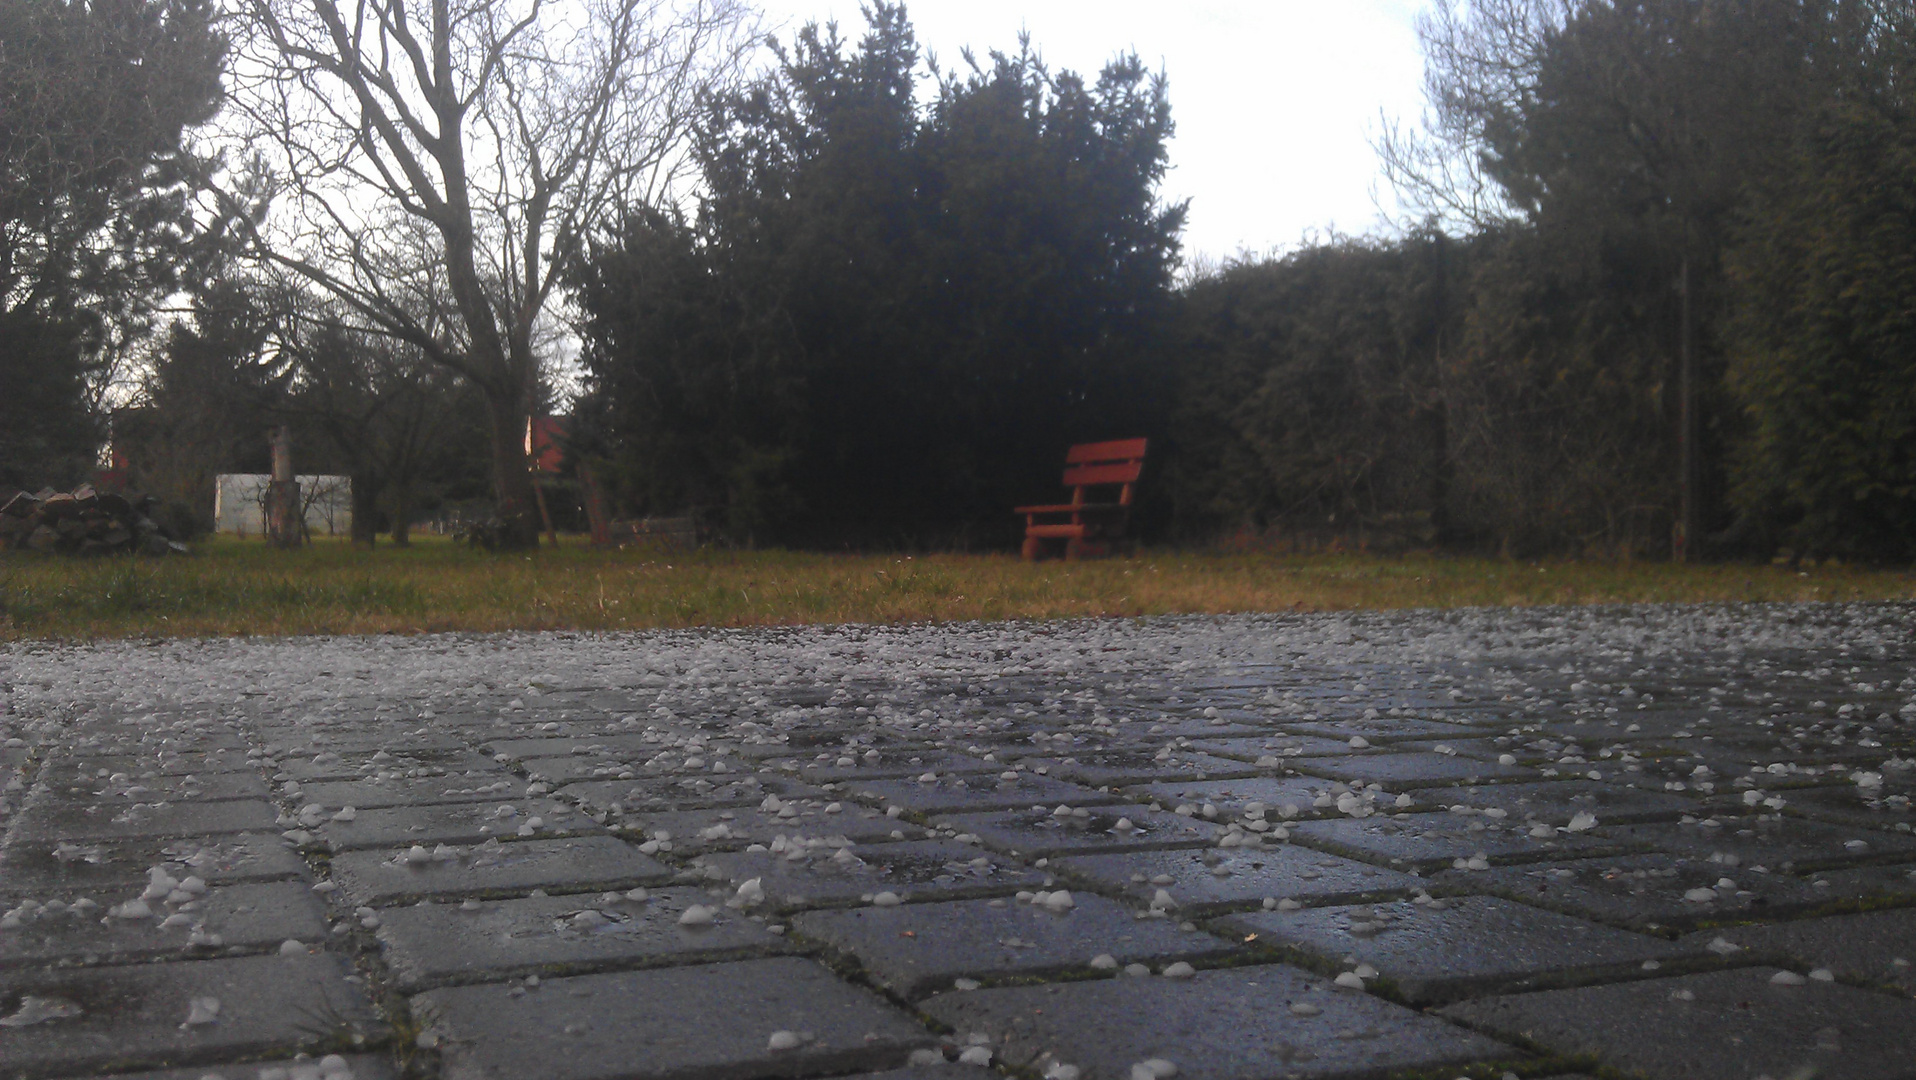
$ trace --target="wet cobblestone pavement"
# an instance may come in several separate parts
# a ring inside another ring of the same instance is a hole
[[[21,645],[0,653],[0,1078],[139,1077],[145,1080],[578,1080],[866,1076],[1107,1080],[1616,1075],[1727,1080],[1916,1077],[1916,652],[1916,607],[1861,605],[1486,611],[687,633]]]

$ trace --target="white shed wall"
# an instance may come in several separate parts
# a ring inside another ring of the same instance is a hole
[[[248,536],[263,534],[266,493],[271,480],[269,474],[222,474],[217,477],[215,511],[216,532]],[[352,519],[350,478],[345,476],[297,475],[305,510],[305,525],[313,535],[336,535],[350,533]]]

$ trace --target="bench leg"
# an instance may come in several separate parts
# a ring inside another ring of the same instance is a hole
[[[1029,562],[1038,561],[1042,555],[1042,542],[1040,538],[1027,536],[1023,541],[1022,554],[1022,560]]]

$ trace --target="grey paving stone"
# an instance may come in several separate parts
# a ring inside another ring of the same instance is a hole
[[[1069,856],[1051,861],[1051,868],[1083,879],[1107,891],[1123,891],[1149,903],[1161,889],[1169,893],[1183,911],[1203,913],[1256,904],[1267,898],[1313,903],[1408,892],[1422,882],[1411,875],[1296,846],[1279,846],[1257,851],[1212,848]]]
[[[789,947],[760,922],[724,907],[699,888],[649,889],[646,899],[634,900],[619,891],[479,902],[473,911],[458,903],[426,904],[392,908],[382,914],[378,934],[399,987],[407,992],[442,984],[502,981],[515,975],[615,966],[706,961],[785,951]],[[693,905],[714,908],[712,923],[682,927],[677,920]]]
[[[1216,806],[1224,820],[1241,818],[1250,803],[1262,803],[1273,822],[1285,820],[1285,807],[1292,808],[1292,815],[1314,816],[1320,810],[1312,805],[1321,795],[1349,789],[1348,785],[1316,777],[1294,776],[1280,777],[1258,776],[1231,780],[1185,781],[1140,785],[1126,790],[1135,799],[1158,799],[1168,810],[1187,804],[1201,808],[1206,803]]]
[[[394,723],[365,718],[342,718],[323,726],[301,723],[288,728],[270,724],[258,725],[264,751],[276,758],[312,757],[325,752],[371,756],[383,752],[394,755],[446,754],[465,752],[468,748],[465,741],[425,720]]]
[[[1207,719],[1200,717],[1135,717],[1115,728],[1115,737],[1130,741],[1143,741],[1155,743],[1179,739],[1232,739],[1268,734],[1271,728],[1264,718],[1239,713],[1246,722],[1217,721],[1225,718]]]
[[[204,777],[221,771],[258,772],[258,766],[240,751],[221,748],[209,750],[169,751],[150,754],[92,754],[64,756],[52,764],[52,776],[63,779],[77,778],[81,775],[103,778],[122,771],[131,774],[152,772],[158,775],[178,775],[195,774]]]
[[[1096,787],[1181,779],[1229,778],[1258,775],[1258,768],[1243,761],[1189,750],[1173,751],[1162,756],[1148,749],[1134,750],[1115,749],[1077,753],[1061,756],[1027,756],[1019,762],[1054,777]]]
[[[246,739],[227,722],[210,716],[161,718],[156,715],[129,717],[122,714],[67,726],[64,731],[66,745],[73,749],[86,748],[118,747],[127,752],[153,755],[202,750],[228,749],[244,753],[248,748]]]
[[[1297,722],[1287,721],[1281,723],[1287,733],[1310,735],[1346,742],[1353,737],[1360,737],[1369,742],[1386,744],[1401,741],[1441,739],[1449,737],[1466,738],[1483,731],[1476,725],[1428,719],[1382,715],[1374,718],[1346,717]]]
[[[1586,780],[1561,780],[1536,783],[1509,783],[1417,790],[1412,797],[1422,807],[1462,806],[1505,810],[1511,822],[1540,822],[1558,826],[1566,825],[1577,813],[1591,813],[1600,823],[1674,821],[1686,813],[1696,813],[1697,803],[1680,796],[1625,787],[1618,784]]]
[[[845,787],[856,796],[883,806],[896,805],[917,813],[930,814],[996,810],[1063,803],[1075,806],[1123,801],[1119,796],[1099,792],[1093,788],[1026,771],[1014,773],[1009,780],[1002,774],[942,774],[933,780],[903,779],[848,781]]]
[[[524,759],[515,763],[531,778],[561,784],[590,780],[621,779],[710,778],[719,780],[751,773],[756,768],[751,761],[738,757],[715,757],[707,760],[701,753],[685,756],[674,754],[666,758],[636,754],[624,756],[616,755],[578,755]]]
[[[1632,844],[1589,834],[1557,834],[1548,840],[1529,836],[1526,826],[1484,822],[1481,818],[1464,819],[1452,814],[1414,813],[1396,817],[1381,816],[1300,822],[1289,827],[1294,841],[1406,869],[1437,870],[1482,853],[1493,866],[1513,862],[1529,862],[1632,850]]]
[[[839,837],[861,844],[922,838],[926,831],[910,822],[895,818],[846,798],[822,803],[817,800],[802,800],[790,805],[791,817],[754,807],[647,813],[628,816],[626,824],[639,826],[647,837],[656,838],[662,833],[669,837],[675,851],[723,850],[773,842],[778,836]]]
[[[1098,1080],[1129,1077],[1133,1065],[1158,1057],[1175,1064],[1179,1080],[1282,1080],[1286,1078],[1379,1076],[1395,1070],[1432,1069],[1478,1061],[1510,1061],[1524,1056],[1517,1050],[1370,995],[1337,989],[1328,981],[1282,964],[1201,971],[1189,979],[1122,978],[940,994],[920,1007],[958,1032],[984,1034],[1000,1058],[1041,1072],[1055,1064],[1072,1064]]]
[[[73,1080],[241,1080],[393,1080],[400,1077],[388,1056],[374,1054],[337,1055],[344,1061],[347,1072],[321,1072],[321,1063],[327,1059],[325,1055],[246,1062],[242,1064],[211,1063],[193,1067],[92,1076]]]
[[[1517,779],[1536,779],[1538,771],[1522,766],[1429,752],[1406,751],[1333,757],[1300,758],[1289,764],[1301,772],[1349,782],[1378,783],[1392,791],[1475,783],[1480,780]]]
[[[1235,738],[1209,738],[1193,739],[1192,747],[1209,753],[1252,761],[1267,757],[1286,758],[1304,756],[1348,756],[1352,752],[1347,740],[1315,735],[1281,732],[1242,736]]]
[[[1598,834],[1656,850],[1705,856],[1733,856],[1743,865],[1761,864],[1772,868],[1809,869],[1880,860],[1887,856],[1916,854],[1916,837],[1774,815],[1768,820],[1722,816],[1702,819],[1695,824],[1665,823],[1600,827]]]
[[[350,805],[360,810],[431,804],[516,801],[526,798],[526,780],[502,769],[482,774],[393,780],[327,781],[301,785],[292,797],[300,804],[316,803],[334,811]]]
[[[1047,877],[1007,858],[947,840],[925,840],[876,844],[795,846],[788,851],[714,853],[699,857],[702,865],[718,867],[734,885],[757,877],[769,903],[778,908],[846,905],[866,902],[877,893],[890,891],[909,899],[923,900],[1002,895],[1042,887]]]
[[[1910,796],[1916,789],[1916,779],[1906,772],[1899,777],[1892,773],[1885,777],[1885,784],[1871,789],[1863,789],[1851,784],[1834,784],[1789,790],[1786,795],[1790,807],[1796,812],[1832,821],[1883,829],[1916,824],[1916,807],[1912,807]]]
[[[413,998],[414,1011],[429,1018],[442,1039],[443,1080],[632,1080],[798,1076],[902,1066],[912,1050],[936,1041],[909,1018],[870,995],[841,982],[816,962],[795,958],[775,958],[543,980],[536,989],[495,985],[438,989]],[[769,1050],[771,1035],[782,1031],[811,1036],[793,1050]]]
[[[981,756],[920,747],[878,749],[876,757],[868,757],[866,750],[860,749],[857,754],[841,753],[836,749],[821,755],[786,758],[772,762],[774,766],[808,783],[812,784],[950,773],[996,773],[1004,771],[1005,763],[986,760]]]
[[[106,777],[49,777],[47,795],[38,797],[49,803],[116,803],[174,801],[208,801],[270,798],[271,791],[259,774],[252,770],[195,774],[163,774],[150,771],[146,773],[115,772]]]
[[[559,789],[558,795],[575,799],[592,808],[632,814],[713,807],[755,806],[768,793],[791,799],[825,798],[823,791],[776,773],[750,773],[737,776],[681,777],[576,782]]]
[[[1720,937],[1742,946],[1759,958],[1783,959],[1802,969],[1826,968],[1842,979],[1893,985],[1916,996],[1916,908],[1861,912],[1767,924],[1729,927],[1693,936],[1700,945]]]
[[[538,737],[498,737],[482,742],[483,748],[502,760],[515,761],[527,759],[581,755],[591,756],[596,752],[621,753],[649,757],[674,748],[663,743],[657,734],[649,735],[640,732],[616,734],[580,734]]]
[[[1910,1031],[1916,1031],[1916,1002],[1838,984],[1775,985],[1769,981],[1777,969],[1757,967],[1591,987],[1477,999],[1445,1007],[1442,1014],[1484,1030],[1532,1042],[1562,1054],[1592,1054],[1608,1065],[1659,1080],[1749,1080],[1753,1077],[1813,1076],[1830,1080],[1886,1080],[1911,1076]]]
[[[1825,895],[1840,899],[1856,898],[1877,902],[1884,900],[1908,902],[1916,898],[1916,863],[1868,865],[1808,872],[1803,875],[1818,890],[1828,890]]]
[[[1484,761],[1497,761],[1507,750],[1506,745],[1495,741],[1500,737],[1496,728],[1483,727],[1451,734],[1398,742],[1379,744],[1380,748],[1388,752],[1425,752]],[[1520,759],[1519,764],[1529,764]]]
[[[1224,922],[1267,943],[1291,947],[1319,958],[1321,963],[1349,968],[1352,959],[1376,967],[1409,1002],[1423,1005],[1496,991],[1526,990],[1632,976],[1647,962],[1711,956],[1700,944],[1680,945],[1650,936],[1612,928],[1494,897],[1473,896],[1438,899],[1427,903],[1399,902],[1230,915]]]
[[[294,779],[302,784],[325,781],[348,781],[358,779],[416,779],[463,775],[469,772],[485,772],[498,767],[495,760],[464,749],[444,749],[393,754],[387,751],[322,751],[309,757],[288,757],[280,761],[275,779]]]
[[[145,883],[150,868],[164,864],[176,877],[194,873],[211,884],[273,880],[307,875],[307,866],[279,835],[243,834],[228,836],[71,841],[13,839],[0,854],[0,883],[10,892],[25,896],[67,891],[79,895],[133,882]]]
[[[792,918],[793,931],[853,954],[882,985],[910,998],[951,987],[959,976],[981,980],[1090,970],[1089,961],[1104,953],[1121,963],[1146,962],[1154,967],[1175,961],[1227,955],[1235,946],[1199,931],[1186,931],[1167,919],[1138,919],[1131,910],[1093,893],[1074,894],[1075,907],[1058,912],[1013,899],[956,901],[803,913]]]
[[[502,839],[547,838],[603,834],[604,827],[568,806],[552,807],[522,800],[517,802],[443,804],[379,808],[358,811],[350,822],[329,820],[316,831],[335,850],[351,850],[409,844],[473,844],[497,837]]]
[[[540,889],[556,892],[620,889],[664,883],[673,871],[619,838],[604,836],[571,839],[518,841],[508,844],[490,843],[459,851],[455,857],[416,863],[405,860],[406,851],[378,850],[345,852],[332,858],[331,871],[344,892],[357,903],[377,906],[427,898],[508,896]]]
[[[1489,871],[1443,871],[1432,875],[1431,884],[1500,894],[1528,903],[1628,927],[1659,930],[1804,911],[1858,895],[1860,890],[1816,888],[1811,878],[1726,865],[1706,858],[1645,854],[1512,866],[1493,866]]]
[[[704,770],[688,772],[672,770],[650,769],[621,761],[588,756],[527,759],[519,763],[530,779],[557,786],[590,781],[670,777],[704,777],[712,775]]]
[[[946,1063],[947,1064],[914,1066],[877,1073],[860,1073],[841,1080],[995,1080],[1000,1074],[986,1068]]]
[[[1085,813],[1059,817],[1053,807],[988,813],[944,815],[934,819],[939,825],[981,838],[984,844],[1000,851],[1037,857],[1079,852],[1197,846],[1211,841],[1221,831],[1210,823],[1143,806],[1122,804],[1114,806],[1072,807]],[[1130,821],[1131,828],[1119,829],[1119,821]]]
[[[56,960],[110,962],[205,956],[233,950],[256,951],[280,946],[287,939],[322,942],[328,933],[324,910],[306,883],[300,881],[213,887],[198,897],[174,902],[158,899],[147,902],[152,914],[141,918],[111,917],[109,909],[141,895],[138,886],[89,898],[99,906],[76,910],[65,906],[84,898],[80,895],[9,896],[20,925],[0,932],[0,967],[14,967]],[[42,905],[57,901],[61,911],[22,910],[23,899]],[[198,934],[217,935],[220,941],[196,944],[193,938]],[[177,914],[185,920],[168,928],[161,925]]]
[[[286,1054],[308,1045],[328,1045],[352,1031],[369,1038],[378,1034],[378,1021],[360,988],[344,980],[350,969],[327,954],[198,960],[189,962],[25,971],[0,974],[0,1018],[76,1010],[72,1015],[9,1028],[0,1056],[10,1076],[38,1077],[121,1071],[153,1064],[227,1060],[244,1055]],[[185,1027],[195,998],[216,998],[220,1008],[213,1022]]]
[[[278,813],[270,804],[257,798],[214,802],[122,803],[40,803],[27,806],[14,820],[14,842],[115,840],[144,837],[179,837],[274,830]]]

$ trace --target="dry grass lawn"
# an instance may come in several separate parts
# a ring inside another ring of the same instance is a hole
[[[1916,599],[1916,578],[1904,571],[1825,566],[1802,572],[1779,566],[1509,561],[1441,556],[1376,557],[1147,552],[1133,559],[1027,565],[1008,555],[856,556],[763,551],[594,551],[574,542],[530,556],[495,556],[434,539],[367,552],[328,540],[291,553],[270,550],[261,542],[219,539],[198,545],[195,555],[171,559],[55,559],[24,553],[0,554],[0,636],[10,640],[131,637],[745,626],[1504,605]]]

